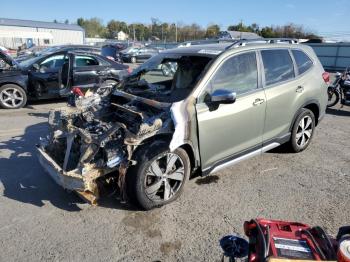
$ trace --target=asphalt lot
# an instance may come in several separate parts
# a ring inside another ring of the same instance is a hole
[[[47,126],[46,122],[49,109],[64,106],[64,101],[63,102],[37,103],[20,110],[0,110],[0,244],[1,248],[0,261],[131,261],[219,261],[221,254],[218,240],[225,235],[235,233],[243,234],[242,225],[245,220],[257,217],[292,220],[323,226],[330,234],[336,234],[338,227],[350,222],[350,203],[349,199],[350,185],[350,144],[349,140],[350,108],[336,109],[330,110],[317,129],[313,141],[307,150],[299,154],[290,154],[277,150],[249,160],[205,178],[196,178],[189,181],[182,197],[170,205],[147,212],[137,210],[132,206],[120,203],[115,197],[106,198],[102,201],[101,206],[95,207],[85,203],[73,193],[66,192],[52,181],[39,165],[34,147],[40,137],[46,134]]]

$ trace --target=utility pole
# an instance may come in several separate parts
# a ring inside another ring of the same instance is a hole
[[[162,37],[162,42],[164,38],[163,37],[163,23],[162,26],[162,35],[161,39]]]
[[[135,25],[133,25],[133,30],[134,42],[136,41],[135,32]]]
[[[177,21],[175,24],[175,41],[177,44],[177,38],[178,40],[177,33],[178,35],[177,25]]]
[[[243,28],[242,18],[240,21],[240,31],[239,29],[240,33],[240,41],[242,38],[242,26]]]

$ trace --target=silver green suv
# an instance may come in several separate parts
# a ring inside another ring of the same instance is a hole
[[[146,210],[166,204],[176,199],[182,192],[186,181],[194,172],[206,175],[286,143],[292,152],[299,152],[307,148],[311,141],[316,127],[325,113],[327,101],[327,85],[328,77],[312,49],[308,46],[287,41],[258,40],[249,42],[241,41],[229,44],[216,44],[174,49],[162,52],[139,67],[108,95],[90,95],[82,100],[78,108],[64,108],[49,115],[52,133],[38,145],[40,162],[53,178],[66,189],[73,190],[93,204],[97,204],[100,197],[118,189],[124,199],[132,200]]]

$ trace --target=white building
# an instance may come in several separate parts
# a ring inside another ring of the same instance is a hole
[[[30,46],[32,43],[39,46],[48,45],[75,44],[84,44],[85,32],[83,28],[74,24],[69,24],[49,22],[44,22],[28,20],[10,19],[0,18],[0,46],[3,46],[7,48],[17,49],[20,45],[26,44]]]
[[[129,35],[123,32],[124,31],[119,31],[117,34],[117,39],[123,41],[127,40],[129,36],[127,36]]]

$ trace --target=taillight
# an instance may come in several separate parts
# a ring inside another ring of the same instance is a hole
[[[324,72],[322,75],[323,79],[325,82],[325,83],[329,84],[330,80],[330,74],[328,72]]]

